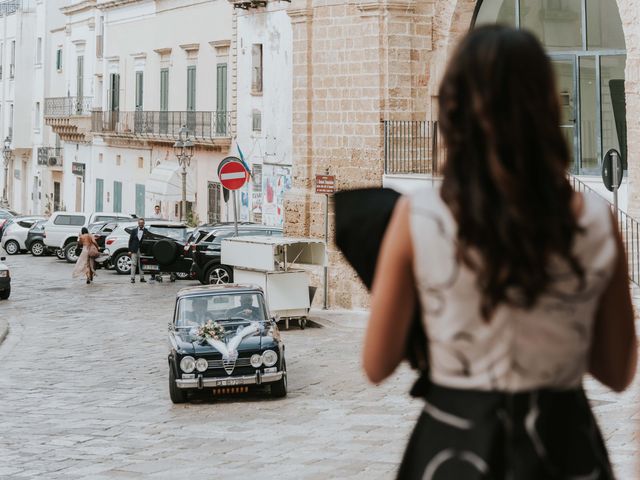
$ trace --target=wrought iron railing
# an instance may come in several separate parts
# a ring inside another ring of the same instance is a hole
[[[8,16],[9,15],[15,14],[21,5],[21,0],[7,0],[0,3],[0,17]]]
[[[63,149],[60,147],[38,147],[37,154],[37,161],[38,165],[49,166],[62,166],[63,162]]]
[[[223,111],[131,111],[124,112],[114,111],[94,111],[92,118],[92,131],[97,132],[147,137],[177,139],[183,126],[187,127],[190,136],[200,141],[226,137],[230,137],[230,117],[229,112]]]
[[[62,97],[46,98],[44,113],[45,117],[54,117],[81,116],[88,115],[91,113],[92,97],[82,96],[84,97]]]
[[[423,121],[383,120],[384,142],[385,174],[425,174],[438,175],[440,171],[440,161],[444,156],[444,151],[439,142],[437,122]]]

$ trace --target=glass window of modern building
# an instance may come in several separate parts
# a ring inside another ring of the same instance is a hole
[[[624,75],[626,56],[626,47],[619,11],[615,0],[484,0],[478,2],[475,13],[475,26],[499,23],[529,30],[539,38],[553,61],[562,109],[561,127],[568,141],[573,156],[572,173],[587,175],[599,174],[603,155],[612,147],[621,153],[626,168],[627,144]]]

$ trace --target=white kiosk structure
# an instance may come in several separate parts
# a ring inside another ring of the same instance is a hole
[[[301,329],[305,327],[311,303],[308,273],[299,266],[326,266],[326,246],[323,240],[303,238],[252,236],[223,239],[221,249],[221,263],[233,267],[234,283],[259,285],[264,291],[270,314],[286,322],[286,327],[289,328],[289,320],[296,319]]]

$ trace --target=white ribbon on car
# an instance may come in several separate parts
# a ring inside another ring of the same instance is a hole
[[[253,322],[241,330],[226,343],[219,340],[208,338],[206,338],[207,343],[221,353],[224,361],[225,360],[236,362],[238,355],[237,348],[245,337],[252,335],[260,331],[260,326],[258,322]]]

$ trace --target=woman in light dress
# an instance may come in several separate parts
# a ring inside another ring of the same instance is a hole
[[[89,284],[93,281],[95,274],[95,259],[99,253],[99,249],[96,241],[93,235],[91,235],[86,227],[83,227],[77,244],[82,248],[81,254],[79,255],[72,274],[73,278],[84,276],[86,277],[86,283]]]
[[[623,391],[631,382],[636,371],[637,344],[625,253],[617,223],[608,204],[598,197],[574,192],[567,176],[571,156],[560,126],[560,107],[552,66],[541,45],[531,33],[494,25],[470,31],[455,52],[445,74],[439,93],[439,123],[447,151],[441,188],[421,191],[399,200],[383,240],[372,289],[371,316],[364,347],[364,369],[370,380],[378,384],[390,376],[404,357],[412,314],[419,306],[429,354],[428,385],[423,391],[424,407],[406,449],[398,475],[399,479],[442,480],[498,479],[529,480],[610,480],[614,478],[604,443],[581,384],[587,372],[614,391]]]

